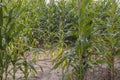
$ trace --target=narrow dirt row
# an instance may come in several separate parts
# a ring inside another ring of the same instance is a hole
[[[33,75],[34,74],[29,75],[29,76],[28,80],[62,80],[62,70],[59,68],[55,70],[52,70],[53,65],[50,57],[48,56],[41,56],[39,60],[38,59],[36,63],[38,64],[42,67],[42,71],[41,69],[38,65],[34,65],[36,70],[37,70],[37,74]],[[108,80],[107,78],[109,77],[107,73],[107,68],[106,70],[105,65],[101,64],[103,65],[97,67],[93,69],[88,69],[86,74],[84,75],[86,76],[84,80]],[[120,80],[120,74],[119,76],[120,72],[120,60],[116,58],[115,61],[115,66],[114,64],[115,68],[115,80]],[[22,72],[18,72],[16,75],[17,78],[20,78],[16,80],[24,80],[23,75],[23,73]],[[9,80],[14,80],[10,78]]]
[[[37,77],[36,78],[35,80],[61,80],[61,75],[62,77],[61,70],[61,69],[52,70],[53,64],[52,66],[52,62],[48,59],[44,60],[38,61],[38,65],[39,63],[43,69],[43,71],[41,70],[39,70],[41,68],[38,68],[37,72],[38,71],[38,72],[37,76],[34,77],[33,75],[33,78]],[[32,78],[28,80],[34,80]]]

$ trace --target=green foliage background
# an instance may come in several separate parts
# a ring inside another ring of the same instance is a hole
[[[30,65],[33,64],[27,61],[27,57],[24,56],[27,51],[30,51],[37,48],[38,49],[49,49],[53,58],[53,62],[55,63],[53,69],[59,68],[57,67],[62,66],[63,72],[64,74],[63,79],[68,80],[72,79],[70,74],[72,74],[75,80],[82,80],[88,68],[95,68],[93,67],[99,64],[107,64],[107,68],[109,69],[110,75],[111,76],[109,80],[114,80],[114,75],[111,74],[114,72],[114,57],[119,56],[120,50],[120,12],[119,3],[114,1],[115,0],[101,0],[97,1],[89,0],[60,0],[58,1],[50,0],[50,3],[46,3],[45,0],[1,0],[0,5],[0,80],[4,80],[3,79],[7,80],[8,74],[8,73],[12,76],[14,80],[16,80],[16,74],[17,70],[21,70],[23,73],[26,80],[27,80],[29,75],[29,71],[34,70],[32,71],[36,72],[34,65]],[[10,72],[9,70],[9,66],[13,66],[12,70]],[[72,73],[70,73],[70,68],[74,69]],[[99,58],[92,59],[93,55]],[[5,77],[2,76],[5,75]]]

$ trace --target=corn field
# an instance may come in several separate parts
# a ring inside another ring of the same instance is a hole
[[[41,56],[44,57],[49,56],[49,60],[52,66],[51,71],[55,71],[56,69],[60,69],[61,71],[60,79],[43,79],[46,80],[120,80],[120,41],[120,0],[48,0],[0,0],[0,80],[44,80],[40,78],[31,79],[30,74],[34,76],[38,74],[38,69],[44,74],[44,67],[40,64],[39,59],[40,61]],[[19,73],[20,71],[23,77],[18,77]],[[36,65],[40,67],[36,69]],[[48,75],[43,77],[50,76]]]

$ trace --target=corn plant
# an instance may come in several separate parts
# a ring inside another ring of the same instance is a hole
[[[87,16],[90,14],[86,14],[85,11],[87,11],[87,8],[89,4],[91,1],[88,2],[87,0],[82,1],[78,0],[79,1],[74,2],[76,1],[70,1],[73,2],[79,6],[76,6],[75,5],[74,10],[73,8],[74,12],[76,12],[79,14],[74,14],[77,16],[77,20],[76,24],[72,24],[72,28],[73,28],[77,29],[75,30],[76,32],[73,31],[73,36],[74,34],[77,38],[77,40],[75,44],[75,47],[71,48],[72,49],[68,52],[63,54],[63,51],[65,50],[60,51],[60,55],[59,53],[58,55],[55,59],[56,63],[57,62],[54,67],[55,68],[56,68],[60,65],[63,65],[63,69],[66,71],[64,72],[66,76],[64,76],[64,78],[65,80],[69,80],[70,78],[70,72],[68,72],[70,66],[71,67],[73,68],[73,74],[72,72],[73,76],[74,74],[75,80],[82,80],[84,77],[84,75],[87,69],[88,65],[88,63],[87,62],[90,56],[90,54],[88,50],[88,49],[92,47],[92,36],[91,38],[93,28],[91,24],[92,18],[92,16]],[[76,7],[78,8],[76,9],[75,9]]]
[[[3,66],[2,68],[3,65],[2,60],[3,62],[2,57],[3,57],[2,48],[2,35],[1,31],[2,33],[3,21],[3,13],[2,4],[2,0],[0,2],[0,62],[1,60],[0,65],[0,80],[2,80],[3,76],[2,78],[3,74]]]
[[[119,14],[115,12],[119,11],[115,9],[117,8],[117,6],[115,2],[112,0],[104,1],[106,0],[95,2],[89,1],[89,2],[86,0],[78,0],[77,2],[75,1],[70,1],[78,5],[76,10],[75,8],[71,9],[75,11],[73,12],[77,12],[74,14],[77,15],[77,19],[76,20],[78,21],[77,24],[72,24],[72,26],[76,29],[75,32],[73,30],[74,35],[77,36],[77,40],[75,45],[76,46],[72,48],[67,52],[65,54],[63,49],[61,50],[60,48],[60,53],[58,53],[58,55],[55,59],[56,63],[54,67],[55,68],[56,68],[60,65],[62,65],[63,69],[66,71],[65,74],[66,76],[67,74],[67,78],[64,79],[66,80],[66,79],[70,80],[70,75],[69,68],[71,65],[73,69],[73,73],[75,76],[75,80],[81,80],[84,78],[87,68],[93,63],[91,59],[92,55],[98,55],[99,58],[101,54],[103,56],[103,60],[97,59],[94,61],[98,63],[96,64],[100,64],[102,62],[108,64],[108,71],[111,74],[107,75],[112,77],[107,80],[113,80],[114,78],[114,54],[120,50],[118,49],[119,43],[119,22],[117,22],[117,20],[119,21]],[[111,48],[113,47],[114,49]],[[104,59],[105,56],[105,61]],[[78,11],[78,15],[77,13]],[[114,34],[114,38],[113,36]],[[93,65],[95,65],[94,63]],[[93,11],[94,10],[96,11]]]
[[[5,80],[9,79],[8,78],[8,75],[12,75],[13,79],[14,80],[16,80],[16,74],[18,70],[21,70],[23,72],[25,79],[26,80],[28,79],[29,72],[31,69],[35,71],[34,66],[33,68],[33,64],[32,66],[31,63],[27,61],[27,56],[26,58],[23,54],[30,49],[29,48],[27,45],[28,45],[28,41],[25,41],[25,44],[23,40],[25,36],[23,36],[27,34],[26,31],[29,32],[29,28],[27,26],[27,29],[25,25],[22,21],[20,17],[22,13],[22,11],[25,11],[26,9],[25,7],[21,7],[23,3],[22,2],[21,0],[10,2],[12,1],[5,1],[1,1],[0,8],[0,37],[1,41],[0,39],[1,44],[0,45],[1,45],[0,50],[0,60],[1,58],[0,67],[0,80],[6,79]],[[12,67],[11,71],[10,69],[9,71],[10,67]],[[25,30],[25,34],[24,32]],[[6,4],[8,5],[5,5]]]
[[[101,6],[103,7],[104,6],[104,9],[100,10],[103,11],[99,14],[103,13],[101,14],[105,14],[101,17],[101,16],[95,20],[99,21],[95,23],[100,24],[102,25],[97,25],[100,27],[96,27],[96,28],[98,32],[97,34],[98,34],[97,36],[99,40],[97,41],[99,42],[95,41],[97,42],[95,43],[100,43],[99,46],[99,50],[102,51],[100,52],[104,54],[102,54],[106,59],[102,62],[105,62],[108,66],[108,75],[109,73],[108,77],[109,76],[108,80],[114,80],[114,75],[115,77],[114,71],[115,73],[114,69],[115,71],[114,66],[114,59],[116,54],[118,50],[119,42],[119,27],[118,22],[119,24],[118,20],[119,22],[119,14],[117,13],[118,9],[117,11],[118,6],[116,2],[113,0],[109,0],[111,1],[105,1],[101,2],[102,4]],[[106,5],[102,5],[105,3]],[[100,47],[100,46],[102,46],[104,47]]]
[[[0,5],[0,62],[0,80],[4,80],[3,79],[7,80],[8,75],[11,75],[14,80],[16,80],[16,74],[19,69],[23,72],[25,80],[27,80],[29,75],[29,73],[32,69],[35,73],[36,71],[31,62],[28,61],[26,55],[25,57],[25,52],[29,51],[30,47],[39,48],[50,48],[48,49],[52,48],[51,52],[55,65],[52,69],[57,68],[61,65],[63,73],[64,74],[63,79],[66,80],[71,80],[69,79],[78,80],[83,80],[86,75],[85,74],[88,68],[91,68],[91,66],[95,66],[97,64],[104,63],[108,65],[107,67],[110,78],[107,80],[114,80],[114,60],[115,56],[119,53],[120,38],[119,33],[120,35],[119,24],[120,19],[119,12],[119,7],[115,0],[101,0],[95,2],[91,0],[60,0],[58,1],[54,0],[50,0],[50,3],[46,3],[45,0],[12,0],[14,1],[6,0],[1,0]],[[92,59],[94,55],[98,57],[102,56],[104,58]],[[9,70],[9,66],[13,66],[11,70]]]

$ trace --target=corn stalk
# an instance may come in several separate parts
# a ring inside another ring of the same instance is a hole
[[[2,4],[2,0],[1,0],[0,4],[0,50],[2,50],[2,33],[1,32],[2,32],[3,20],[3,15]]]
[[[112,2],[111,16],[110,21],[111,19],[111,26],[109,30],[110,34],[110,38],[109,39],[111,40],[109,40],[111,44],[109,48],[111,49],[109,49],[111,53],[111,54],[106,57],[107,59],[108,62],[109,60],[108,65],[108,78],[109,76],[108,80],[115,80],[115,70],[114,66],[115,62],[114,64],[115,53],[116,55],[115,48],[116,47],[115,44],[114,40],[115,42],[115,37],[112,35],[116,33],[114,31],[115,25],[114,21],[115,23],[115,14],[116,8],[116,4],[115,0],[110,1]]]
[[[3,69],[4,71],[3,66],[3,59],[2,46],[2,33],[3,21],[3,15],[2,4],[2,0],[0,2],[0,80],[3,80]]]
[[[90,56],[91,55],[87,52],[88,48],[91,48],[91,42],[92,38],[90,37],[92,34],[92,29],[91,24],[88,23],[91,21],[91,17],[86,17],[85,13],[86,15],[86,7],[91,1],[92,0],[86,1],[88,0],[78,0],[78,18],[79,16],[78,21],[78,38],[76,44],[76,53],[78,57],[78,70],[76,71],[78,75],[77,74],[76,80],[83,80],[85,75],[85,73],[88,67],[87,61]]]

